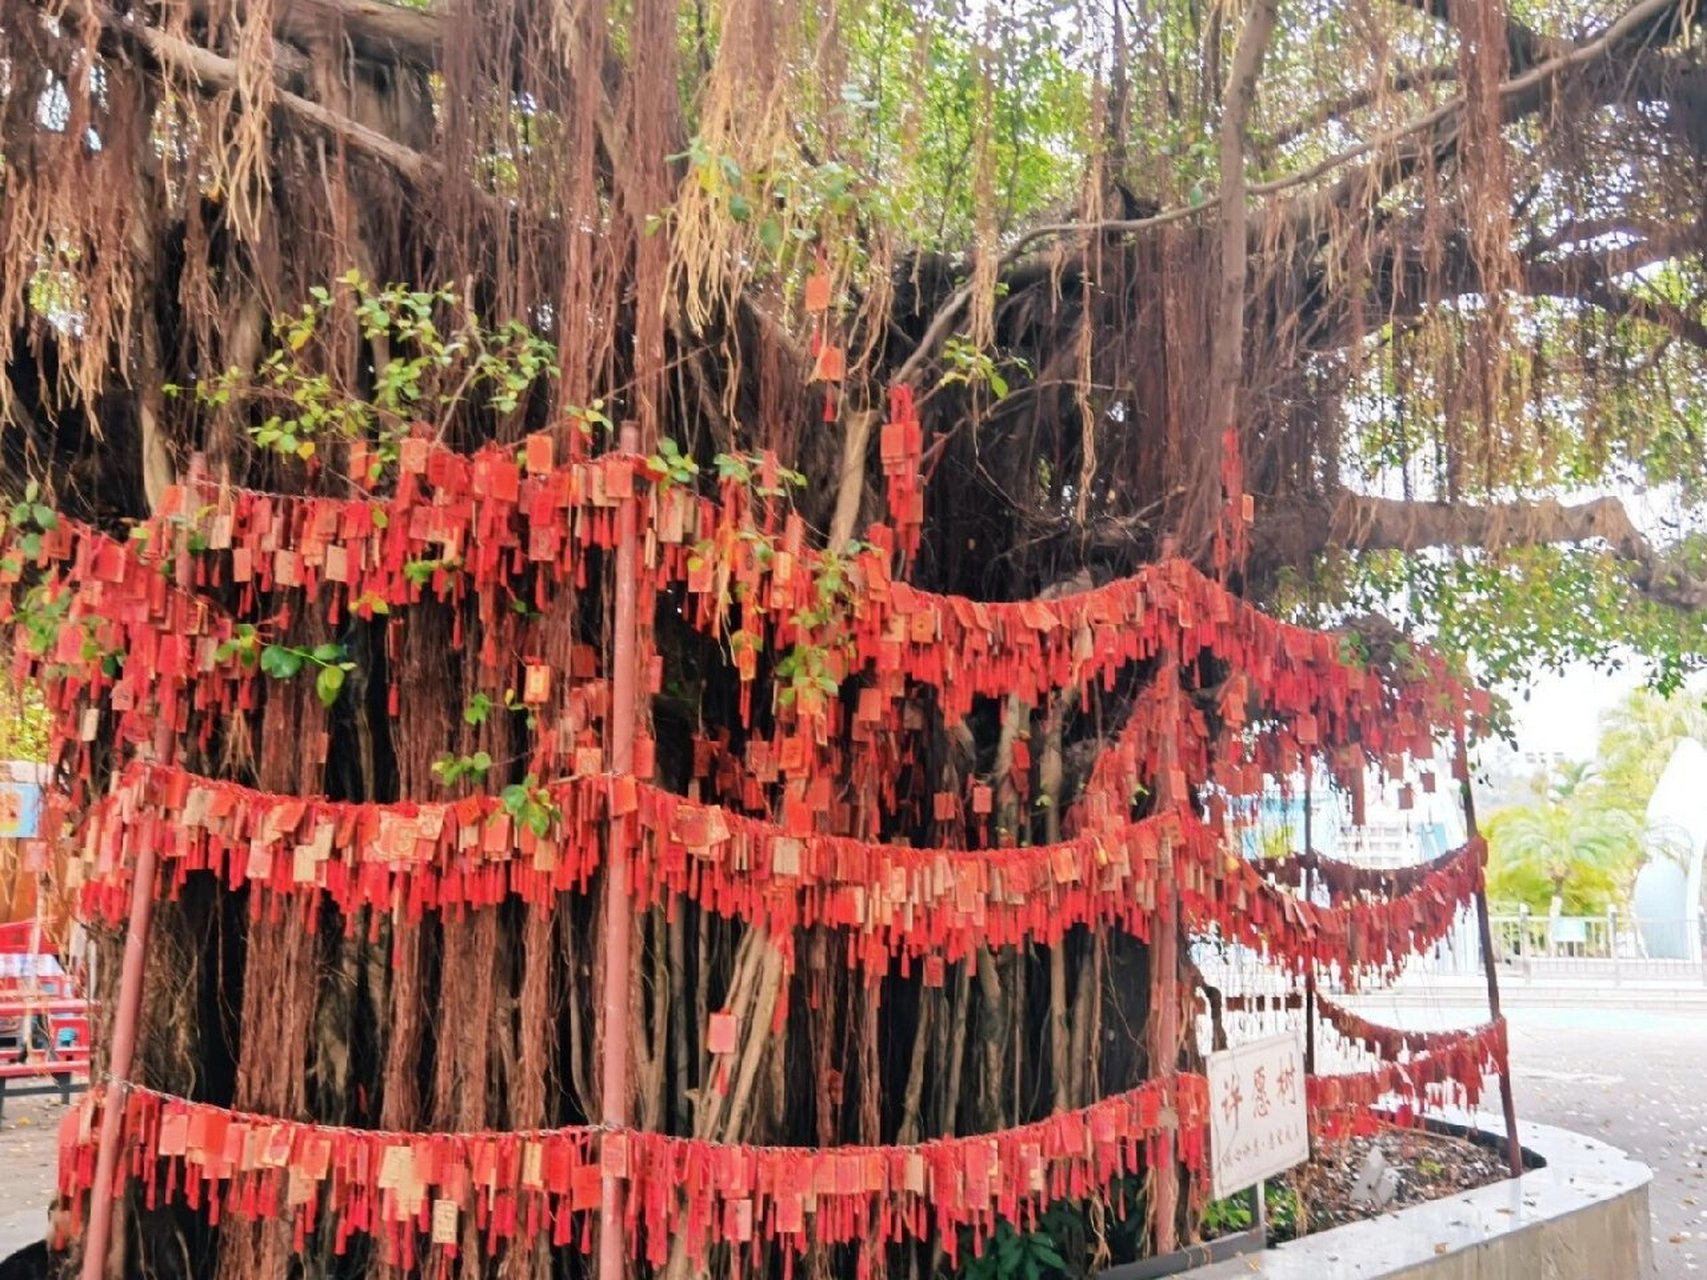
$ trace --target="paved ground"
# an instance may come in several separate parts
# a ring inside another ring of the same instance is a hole
[[[1520,1006],[1510,1011],[1517,1106],[1522,1117],[1591,1134],[1622,1148],[1656,1170],[1651,1193],[1656,1278],[1678,1280],[1707,1271],[1707,1018],[1700,1014]],[[62,1112],[56,1099],[8,1100],[0,1130],[0,1258],[40,1237],[53,1190],[57,1123]],[[1409,998],[1384,1010],[1374,1003],[1363,1006],[1373,1016],[1410,1025],[1468,1025],[1486,1016],[1482,1008],[1431,1006]]]
[[[0,1128],[0,1259],[43,1237],[47,1226],[47,1209],[54,1195],[57,1157],[57,1129],[63,1110],[56,1095],[50,1097],[8,1098]]]
[[[1707,1019],[1702,1014],[1522,1006],[1508,1010],[1517,1109],[1519,1117],[1583,1132],[1621,1148],[1656,1171],[1650,1190],[1655,1277],[1676,1280],[1707,1272],[1707,1036]],[[1466,1025],[1486,1017],[1484,1008],[1388,1008],[1382,1020],[1413,1025]],[[1373,1017],[1383,1014],[1376,1003],[1363,1006]],[[1497,1094],[1483,1103],[1497,1112]]]

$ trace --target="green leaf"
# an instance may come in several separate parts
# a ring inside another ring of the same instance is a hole
[[[344,651],[342,645],[335,643],[322,643],[314,648],[311,656],[319,663],[330,663],[338,661],[342,656]]]
[[[535,837],[543,837],[549,832],[551,821],[551,813],[544,807],[536,804],[528,810],[525,819],[525,824]]]
[[[483,750],[474,754],[469,763],[478,771],[483,773],[489,770],[493,763],[492,758],[488,752]]]
[[[530,796],[526,787],[521,784],[510,784],[502,789],[499,795],[503,809],[512,816],[519,816],[529,803]]]
[[[1051,1241],[1039,1233],[1030,1237],[1032,1256],[1046,1265],[1062,1270],[1066,1269],[1066,1263]]]
[[[32,507],[32,515],[37,525],[44,531],[51,531],[57,528],[58,524],[57,514],[51,507],[41,504],[37,504]]]
[[[283,680],[292,678],[300,672],[304,663],[303,655],[298,651],[288,647],[274,644],[263,647],[260,656],[260,667],[265,674],[275,679]]]
[[[346,679],[346,672],[341,666],[325,666],[319,671],[316,680],[316,693],[322,705],[329,708],[337,701]]]

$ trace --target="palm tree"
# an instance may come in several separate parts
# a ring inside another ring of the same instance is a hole
[[[1641,816],[1664,768],[1681,740],[1692,737],[1707,747],[1707,710],[1698,693],[1681,692],[1668,698],[1642,688],[1630,694],[1603,717],[1598,752],[1598,773],[1616,803]]]
[[[1641,856],[1641,822],[1604,784],[1579,765],[1551,783],[1545,796],[1534,803],[1504,810],[1489,820],[1486,833],[1490,844],[1489,895],[1550,911],[1555,900],[1564,914],[1599,914],[1623,900]]]

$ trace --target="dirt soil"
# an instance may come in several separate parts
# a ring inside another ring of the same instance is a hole
[[[1319,1145],[1312,1160],[1286,1176],[1273,1200],[1271,1240],[1280,1241],[1321,1231],[1484,1186],[1510,1176],[1503,1157],[1493,1149],[1464,1139],[1413,1129],[1388,1128],[1370,1136]],[[1371,1150],[1377,1148],[1397,1178],[1391,1199],[1379,1207],[1358,1195]]]

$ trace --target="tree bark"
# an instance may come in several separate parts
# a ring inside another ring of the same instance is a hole
[[[1707,582],[1661,556],[1641,533],[1618,497],[1600,497],[1575,505],[1553,499],[1480,505],[1402,500],[1344,492],[1328,508],[1300,506],[1266,513],[1260,525],[1262,539],[1285,561],[1303,565],[1312,556],[1332,546],[1368,551],[1483,548],[1490,549],[1604,541],[1614,554],[1631,565],[1635,586],[1654,601],[1682,610],[1707,609]]]

